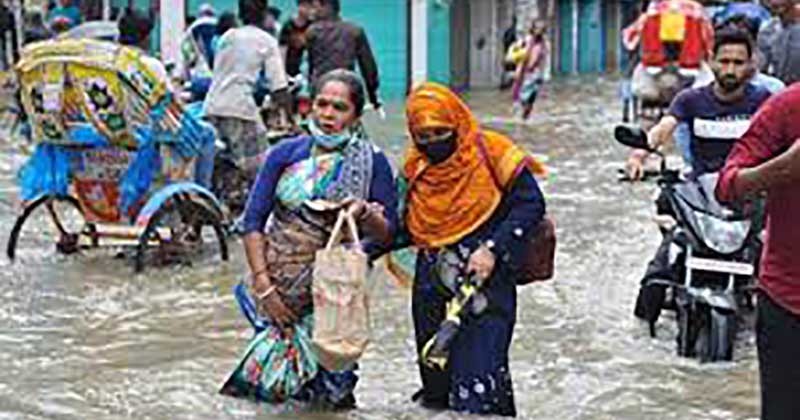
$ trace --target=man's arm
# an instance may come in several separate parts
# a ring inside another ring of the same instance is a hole
[[[677,127],[680,122],[686,122],[690,119],[692,96],[689,92],[694,92],[694,90],[689,90],[681,93],[673,100],[669,111],[648,133],[648,140],[651,148],[656,149],[664,145],[671,140]],[[644,175],[644,164],[645,160],[648,156],[647,152],[643,150],[635,150],[629,156],[626,163],[626,171],[628,178],[634,181],[638,180]]]
[[[356,40],[357,56],[359,67],[364,78],[370,103],[376,108],[381,107],[378,98],[379,79],[378,68],[368,40],[363,29],[360,29]]]
[[[666,115],[649,131],[648,138],[651,148],[656,149],[665,144],[671,139],[676,128],[679,122],[677,118],[671,115]],[[644,164],[649,154],[646,150],[636,149],[628,156],[625,169],[628,178],[633,181],[639,181],[644,175]]]
[[[622,41],[623,45],[628,51],[632,51],[638,48],[641,35],[643,29],[648,15],[645,13],[638,17],[635,21],[622,30]]]
[[[271,42],[263,64],[264,71],[270,83],[271,95],[271,99],[281,108],[287,110],[287,115],[291,115],[291,109],[292,105],[291,96],[288,91],[288,80],[281,55],[280,49],[276,40],[270,37]]]
[[[760,72],[767,73],[772,62],[772,46],[771,44],[774,39],[774,23],[768,23],[759,33],[757,39],[757,45],[758,49],[761,53],[761,58],[759,64]]]
[[[304,51],[305,45],[296,46],[291,37],[291,29],[293,25],[290,21],[282,27],[279,37],[279,43],[282,55],[285,59],[286,73],[290,76],[294,77],[300,73],[300,65]]]
[[[673,137],[674,132],[678,125],[679,119],[673,115],[665,115],[648,133],[648,138],[650,146],[655,150],[668,143]]]
[[[763,191],[767,191],[773,188],[795,183],[800,181],[800,139],[796,139],[792,146],[785,152],[770,160],[752,168],[741,168],[738,172],[733,181],[733,188],[734,192],[739,198],[753,196]]]
[[[790,122],[792,110],[789,98],[793,97],[800,98],[794,91],[788,95],[780,94],[767,101],[754,118],[750,128],[745,134],[733,147],[721,172],[716,191],[717,198],[722,202],[730,202],[740,200],[785,182],[790,182],[800,176],[800,146],[796,139],[788,138],[787,127]]]

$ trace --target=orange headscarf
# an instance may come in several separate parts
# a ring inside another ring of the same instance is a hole
[[[501,202],[504,190],[508,190],[522,170],[528,169],[537,174],[545,174],[544,167],[525,151],[514,145],[510,139],[498,133],[482,129],[468,107],[449,88],[433,83],[424,83],[412,91],[407,102],[406,111],[409,127],[412,134],[423,128],[447,128],[456,131],[458,141],[456,152],[442,164],[430,165],[426,157],[411,142],[404,166],[404,172],[409,184],[407,202],[406,224],[414,244],[421,247],[439,247],[456,243],[488,220]]]

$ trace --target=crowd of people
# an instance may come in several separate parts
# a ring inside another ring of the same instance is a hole
[[[758,276],[759,293],[756,330],[759,361],[762,419],[792,419],[798,407],[793,391],[800,383],[800,371],[789,355],[799,351],[800,311],[798,304],[800,269],[797,260],[800,231],[793,217],[800,209],[797,181],[800,170],[798,125],[794,117],[800,106],[800,87],[796,86],[800,50],[794,42],[800,16],[800,5],[791,0],[771,0],[765,2],[772,16],[759,5],[751,2],[731,2],[717,14],[713,49],[708,59],[714,78],[709,82],[698,82],[677,94],[660,120],[648,132],[650,148],[657,150],[674,139],[690,169],[687,177],[691,179],[707,173],[720,173],[716,193],[719,200],[732,206],[755,205],[766,198],[765,244]],[[641,179],[648,152],[640,150],[632,153],[627,162],[628,175],[635,180]],[[637,305],[637,316],[646,317],[639,301]],[[667,249],[656,255],[668,255]]]
[[[544,172],[541,165],[506,136],[482,128],[466,104],[446,87],[428,82],[412,88],[405,105],[409,144],[397,178],[386,155],[373,143],[360,121],[366,108],[381,109],[378,68],[365,29],[340,17],[340,0],[297,0],[297,12],[278,28],[280,13],[264,0],[238,0],[238,16],[203,4],[181,39],[180,59],[171,73],[158,59],[142,54],[147,65],[176,91],[188,87],[193,101],[203,101],[205,118],[215,126],[219,138],[227,139],[237,161],[253,182],[241,221],[249,275],[248,287],[262,317],[290,335],[294,325],[306,325],[314,311],[312,290],[314,255],[326,246],[333,219],[305,205],[314,199],[348,203],[363,238],[364,250],[372,258],[409,246],[417,250],[412,297],[412,312],[417,348],[420,354],[447,315],[448,298],[438,285],[442,266],[460,258],[465,272],[476,275],[489,309],[468,317],[456,338],[445,370],[420,363],[421,390],[413,397],[425,407],[481,414],[516,416],[509,356],[517,309],[516,271],[526,245],[545,219],[546,204],[535,177]],[[718,199],[730,204],[767,195],[766,245],[761,270],[757,333],[760,365],[763,419],[791,419],[799,407],[793,395],[800,383],[800,368],[791,360],[800,350],[800,268],[797,257],[800,230],[794,216],[800,212],[800,124],[800,87],[791,84],[800,79],[800,46],[794,48],[800,21],[800,6],[793,0],[769,0],[773,18],[751,18],[736,1],[724,12],[705,59],[714,79],[682,90],[672,101],[664,116],[649,131],[650,149],[659,149],[674,139],[691,169],[688,178],[719,171]],[[536,20],[518,42],[508,39],[508,61],[514,67],[513,98],[525,119],[529,118],[548,72],[550,51],[545,20]],[[267,94],[269,103],[293,116],[298,106],[289,88],[292,77],[306,73],[313,103],[303,133],[270,147],[258,92]],[[296,397],[311,399],[335,410],[355,407],[356,369],[331,371],[321,368]],[[81,13],[71,0],[60,0],[46,16],[33,9],[26,14],[24,42],[44,40],[82,23]],[[118,19],[118,42],[147,52],[154,24],[151,14],[127,8]],[[626,162],[629,177],[641,179],[649,153],[637,150]]]
[[[244,247],[250,273],[248,290],[257,304],[259,315],[289,335],[295,326],[306,325],[314,311],[311,287],[315,254],[324,247],[331,230],[330,214],[315,212],[306,205],[310,200],[346,201],[358,225],[365,251],[374,258],[396,248],[413,246],[420,250],[413,302],[417,343],[420,351],[444,319],[446,298],[436,286],[436,268],[452,260],[447,254],[464,256],[465,269],[479,277],[490,309],[464,324],[446,370],[436,370],[419,363],[423,387],[413,398],[426,407],[484,414],[516,415],[508,356],[516,315],[516,286],[514,268],[520,250],[544,216],[545,204],[533,173],[541,173],[541,165],[501,134],[482,129],[466,105],[446,87],[430,83],[416,87],[409,97],[406,111],[412,140],[399,183],[387,158],[374,144],[360,121],[367,106],[380,109],[378,68],[364,29],[340,18],[339,0],[298,0],[298,12],[278,31],[275,24],[277,12],[268,8],[265,0],[239,0],[238,17],[203,4],[181,39],[180,60],[170,73],[161,61],[147,54],[154,23],[150,13],[128,8],[117,18],[118,43],[140,50],[142,61],[174,91],[188,86],[192,100],[203,101],[204,117],[215,126],[218,137],[230,140],[232,151],[253,182],[241,220]],[[312,109],[302,134],[271,147],[265,142],[266,130],[257,97],[258,89],[267,90],[270,103],[292,114],[295,103],[289,91],[289,78],[305,71],[311,86]],[[331,372],[319,366],[317,375],[289,398],[304,399],[331,409],[355,408],[354,389],[358,379],[355,368]],[[51,12],[59,23],[53,26],[34,14],[26,43],[46,39],[81,20],[67,0]],[[405,185],[408,193],[398,193],[398,183]],[[530,71],[541,66],[531,60]]]

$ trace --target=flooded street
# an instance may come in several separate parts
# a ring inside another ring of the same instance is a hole
[[[509,117],[510,99],[494,91],[474,93],[468,99],[485,124],[510,134],[532,152],[547,156],[552,175],[543,185],[549,211],[557,221],[559,243],[554,281],[520,288],[516,330],[511,352],[511,367],[519,419],[753,419],[758,417],[758,387],[753,333],[741,333],[733,364],[702,365],[675,355],[675,322],[670,312],[662,318],[655,341],[632,315],[639,279],[659,240],[651,199],[656,189],[653,182],[634,185],[618,182],[618,172],[628,151],[613,142],[611,133],[621,114],[615,82],[575,81],[548,86],[530,124],[516,126]],[[215,255],[188,267],[150,269],[135,277],[130,262],[103,251],[70,257],[51,256],[53,246],[42,249],[44,256],[11,265],[3,255],[0,265],[0,418],[116,419],[125,417],[141,419],[234,419],[273,418],[268,408],[218,395],[218,389],[236,363],[252,331],[237,309],[231,291],[245,267],[240,243],[231,240],[232,261],[221,265]],[[463,416],[425,411],[409,401],[419,386],[410,315],[410,291],[397,287],[381,269],[375,272],[372,305],[373,340],[361,365],[357,410],[343,414],[306,414],[299,419],[455,419]],[[0,166],[0,239],[3,249],[16,214],[14,176],[23,159],[4,146]],[[405,146],[401,107],[393,106],[387,122],[367,121],[376,141],[398,162]]]

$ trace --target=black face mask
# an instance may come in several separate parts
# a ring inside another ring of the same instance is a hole
[[[431,164],[436,165],[445,161],[456,152],[458,144],[456,134],[454,133],[445,138],[430,142],[420,143],[416,145],[419,151],[425,155]]]

